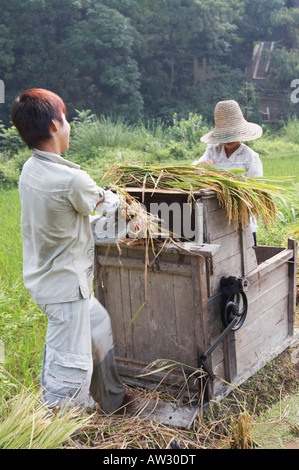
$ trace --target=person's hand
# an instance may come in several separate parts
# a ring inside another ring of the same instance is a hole
[[[97,206],[102,203],[104,202],[105,198],[103,195],[99,201],[96,206]]]

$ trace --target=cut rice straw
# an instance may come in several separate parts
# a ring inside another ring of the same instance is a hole
[[[125,189],[129,187],[140,187],[143,194],[146,188],[153,188],[153,192],[160,189],[172,191],[178,191],[187,194],[190,204],[195,198],[195,194],[205,190],[211,190],[215,192],[221,207],[226,209],[229,222],[233,222],[235,228],[240,225],[244,228],[250,217],[261,217],[266,227],[274,223],[277,212],[275,198],[284,199],[286,187],[281,185],[290,181],[290,178],[273,179],[259,178],[249,178],[242,175],[242,170],[219,170],[198,166],[187,165],[181,166],[170,166],[135,164],[127,164],[123,163],[113,165],[103,176],[102,184],[110,183],[117,189]],[[293,191],[288,187],[288,191]]]

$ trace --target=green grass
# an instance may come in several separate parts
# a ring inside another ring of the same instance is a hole
[[[259,417],[255,425],[253,436],[263,449],[283,449],[288,448],[288,444],[293,445],[293,449],[298,449],[299,444],[298,435],[298,420],[299,398],[299,392],[281,401]]]
[[[292,236],[291,226],[299,223],[299,145],[298,148],[298,153],[285,156],[280,154],[276,155],[262,157],[264,172],[264,177],[274,178],[278,178],[286,176],[291,176],[293,179],[293,183],[289,183],[296,188],[291,200],[290,198],[286,198],[284,202],[281,201],[277,202],[278,213],[275,225],[269,227],[266,231],[263,224],[259,222],[258,241],[260,244],[269,245],[286,245],[288,236]]]
[[[23,285],[22,272],[22,246],[20,230],[20,202],[17,188],[2,189],[0,191],[0,207],[1,219],[0,242],[0,340],[3,347],[0,364],[0,449],[49,449],[62,448],[72,435],[88,424],[90,418],[81,419],[78,410],[74,409],[56,417],[52,416],[48,409],[40,403],[40,375],[46,328],[46,320],[44,315],[30,298]]]
[[[1,215],[0,248],[0,338],[4,346],[4,355],[5,361],[3,365],[8,372],[25,386],[29,387],[39,382],[40,366],[42,359],[46,325],[44,316],[32,300],[24,288],[22,276],[22,246],[20,230],[20,202],[17,188],[0,190],[0,211]],[[20,388],[10,379],[2,378],[0,388],[6,395],[10,395],[11,390]]]
[[[259,222],[258,235],[258,243],[262,245],[277,245],[285,246],[287,242],[287,238],[293,235],[291,229],[292,224],[298,227],[299,219],[299,122],[297,118],[290,119],[276,132],[266,130],[261,138],[255,141],[249,143],[249,146],[259,154],[263,164],[264,176],[271,178],[278,178],[288,176],[293,178],[293,183],[297,189],[292,199],[287,199],[284,203],[278,202],[278,214],[275,226],[270,227],[266,230],[262,223]]]
[[[293,177],[295,182],[299,184],[299,153],[297,154],[286,155],[281,155],[267,156],[262,158],[263,167],[265,176],[270,177],[290,176]]]

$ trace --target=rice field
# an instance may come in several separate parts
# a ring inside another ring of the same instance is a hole
[[[17,188],[0,190],[1,224],[0,243],[0,338],[4,344],[5,366],[11,375],[15,377],[26,387],[37,384],[42,358],[43,346],[46,324],[41,312],[31,299],[23,286],[22,273],[22,247],[20,231],[20,205]],[[5,382],[5,393],[9,396],[20,387],[6,377]],[[3,383],[1,380],[0,390]]]
[[[22,248],[20,230],[20,205],[17,186],[1,185],[0,190],[0,209],[1,219],[0,242],[0,345],[2,349],[0,356],[0,434],[3,421],[7,414],[7,403],[12,403],[25,391],[27,395],[33,391],[38,395],[40,374],[46,328],[46,322],[44,316],[30,298],[23,286],[22,275]],[[215,448],[232,446],[232,428],[247,426],[248,447],[255,446],[250,439],[252,421],[243,405],[238,403],[238,411],[232,422],[231,416],[226,418],[220,423],[210,418],[206,425],[198,420],[190,432],[159,426],[154,423],[140,421],[137,417],[130,419],[124,415],[92,418],[91,423],[83,423],[81,442],[88,447],[94,441],[99,448],[170,448],[171,442],[179,440],[184,448]],[[287,238],[298,224],[299,206],[298,186],[296,186],[291,199],[279,201],[276,222],[266,230],[263,220],[259,221],[258,244],[285,246]],[[282,140],[279,148],[277,141],[276,156],[268,153],[267,147],[262,155],[265,178],[288,176],[294,176],[294,183],[287,183],[294,188],[294,184],[299,184],[299,146],[288,151],[283,154],[282,149],[286,145]],[[84,162],[92,175],[98,182],[102,178],[105,159]],[[70,434],[66,435],[52,445],[60,447],[64,439],[68,439]],[[189,164],[191,160],[182,158],[178,165]],[[177,160],[167,160],[167,164],[178,164]],[[35,405],[29,400],[30,414]],[[122,149],[121,160],[125,158],[126,149]],[[110,165],[110,153],[105,170]],[[11,404],[11,411],[16,410]],[[135,142],[135,148],[139,148]],[[6,412],[2,415],[4,408]]]

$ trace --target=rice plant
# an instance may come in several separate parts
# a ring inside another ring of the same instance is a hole
[[[252,435],[255,423],[253,418],[249,414],[246,409],[239,414],[240,415],[236,416],[231,417],[230,423],[231,427],[231,448],[236,449],[251,449],[257,447],[257,444],[253,438]]]
[[[81,419],[78,408],[62,412],[54,413],[41,403],[39,398],[34,394],[23,391],[6,402],[6,406],[2,406],[0,417],[0,449],[52,449],[61,448],[69,443],[71,446],[71,436],[82,428],[87,426],[91,418],[89,415]]]
[[[260,217],[266,226],[275,221],[277,211],[275,198],[281,198],[286,189],[281,187],[278,180],[271,180],[263,178],[247,178],[241,175],[239,170],[232,170],[228,171],[209,169],[203,167],[187,165],[177,166],[145,165],[135,164],[114,164],[103,177],[102,184],[109,182],[120,187],[133,187],[160,189],[172,191],[176,190],[188,194],[190,203],[194,197],[194,193],[206,189],[215,191],[217,197],[221,206],[225,208],[230,222],[236,226],[240,224],[244,226],[250,215]]]

